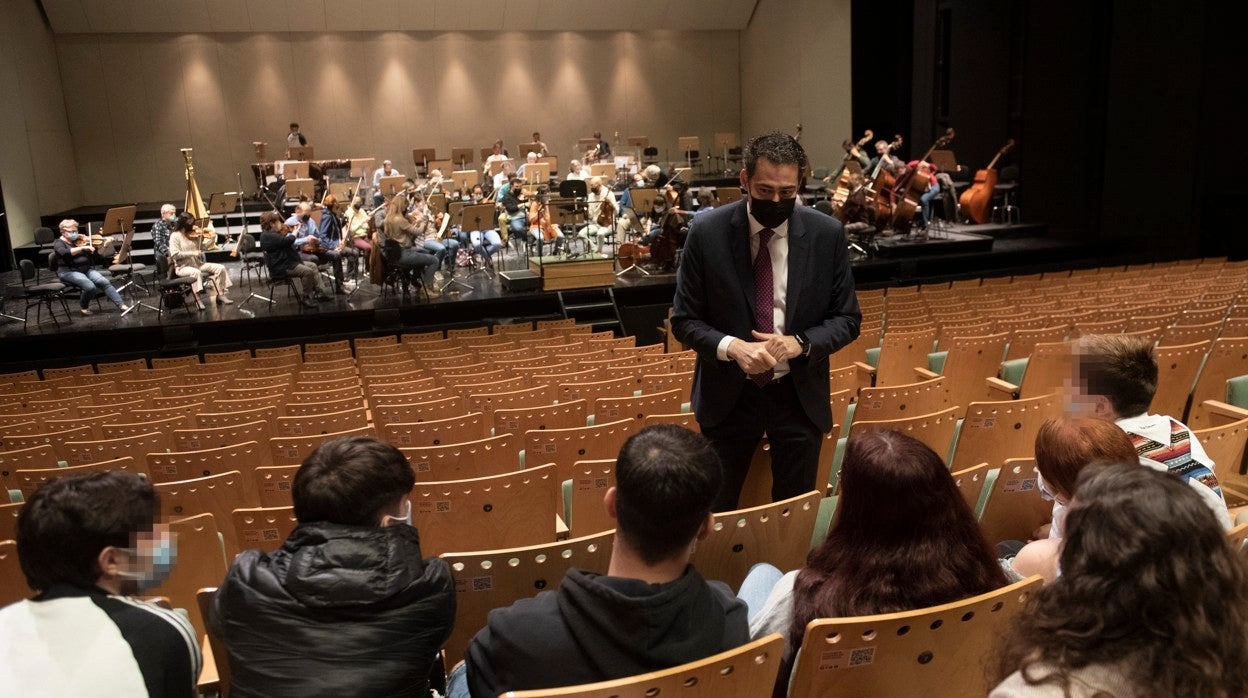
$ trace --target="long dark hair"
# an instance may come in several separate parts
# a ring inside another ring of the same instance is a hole
[[[1060,577],[1033,595],[1017,616],[1000,658],[999,680],[1019,669],[1028,684],[1056,684],[1070,696],[1070,672],[1091,664],[1119,666],[1135,695],[1225,697],[1248,694],[1248,578],[1244,559],[1233,551],[1211,511],[1191,487],[1174,476],[1134,464],[1092,465],[1081,471],[1067,517]]]
[[[816,618],[857,616],[905,611],[951,602],[1000,588],[1007,581],[990,546],[940,456],[918,440],[894,431],[874,431],[849,438],[841,471],[841,497],[838,517],[825,541],[808,556],[807,566],[800,571],[795,582],[790,640],[795,652],[800,646],[807,622]]]

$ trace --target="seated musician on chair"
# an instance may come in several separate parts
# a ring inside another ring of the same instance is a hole
[[[162,259],[168,256],[169,242],[177,212],[175,207],[171,204],[163,204],[160,210],[160,219],[153,225],[151,233],[155,255],[157,259]]]
[[[401,249],[401,256],[396,265],[408,273],[409,279],[417,283],[423,283],[426,288],[432,288],[433,275],[438,265],[438,259],[418,245],[420,233],[416,225],[406,216],[406,196],[395,195],[387,206],[387,213],[382,230],[385,239],[395,241]]]
[[[581,160],[574,159],[569,162],[569,170],[564,181],[577,180],[587,180],[590,176],[590,170],[587,166],[583,166]]]
[[[483,164],[483,174],[490,175],[490,165],[495,162],[504,162],[508,159],[501,140],[497,140],[492,145],[492,152],[486,159]]]
[[[542,141],[540,132],[534,131],[532,134],[532,143],[537,145],[537,154],[542,157],[550,155],[547,145]]]
[[[461,248],[471,248],[474,252],[482,254],[487,264],[493,265],[493,255],[504,246],[498,228],[493,227],[494,218],[483,223],[487,226],[481,230],[459,229],[454,236]],[[484,194],[482,186],[478,184],[473,187],[466,205],[476,205],[484,202]],[[463,223],[464,227],[472,224],[465,217]]]
[[[596,245],[595,252],[601,255],[604,242],[612,237],[616,228],[614,221],[619,211],[613,192],[602,181],[601,177],[592,177],[589,181],[587,203],[587,225],[576,231],[576,237],[588,241],[592,236]],[[604,216],[603,211],[604,204],[608,206],[609,213]],[[609,225],[601,225],[606,221]]]
[[[343,228],[344,234],[349,244],[362,253],[367,254],[371,251],[372,245],[368,238],[369,222],[368,212],[364,207],[362,196],[356,195],[352,199],[344,214]]]
[[[227,295],[231,284],[227,269],[223,264],[205,262],[200,241],[193,238],[194,220],[190,214],[184,212],[177,217],[172,234],[169,239],[169,256],[173,262],[176,275],[193,278],[191,286],[198,306],[202,311],[203,307],[198,296],[203,290],[202,274],[209,274],[214,287],[217,303],[227,305],[234,303]]]
[[[500,211],[500,223],[503,216],[507,218],[506,223],[511,238],[523,238],[528,228],[528,217],[520,197],[522,182],[519,178],[512,178],[500,188],[497,200],[496,209]]]
[[[327,259],[332,263],[335,280],[335,291],[340,294],[345,293],[343,286],[344,278],[342,257],[346,256],[351,257],[353,265],[357,253],[354,247],[347,245],[344,233],[343,222],[339,219],[337,211],[338,203],[334,195],[327,195],[323,201],[323,211],[319,227],[315,233],[320,243],[321,251],[318,255],[318,261],[323,263]]]
[[[940,186],[936,175],[938,168],[934,163],[916,161],[907,162],[907,169],[912,172],[914,177],[921,177],[926,176],[928,180],[928,186],[920,198],[921,206],[921,214],[924,228],[928,227],[931,217],[932,202],[940,193]]]
[[[411,202],[407,215],[413,226],[413,231],[420,246],[427,252],[435,256],[439,269],[445,266],[449,271],[453,271],[456,253],[460,245],[459,241],[452,239],[439,239],[440,230],[436,217],[426,201],[424,195],[418,191],[413,191],[409,196]]]
[[[89,239],[83,244],[76,220],[66,219],[59,224],[61,236],[54,241],[52,264],[60,282],[80,288],[80,312],[84,315],[92,315],[89,307],[90,301],[103,292],[122,312],[129,310],[111,281],[93,268],[96,249]]]
[[[300,280],[302,287],[301,301],[307,306],[315,306],[315,300],[326,301],[331,298],[325,294],[320,274],[314,262],[304,262],[296,250],[297,237],[295,231],[284,233],[282,220],[276,212],[267,211],[261,214],[261,225],[262,231],[259,242],[261,250],[265,253],[270,277],[274,281],[280,281],[288,278]]]
[[[676,215],[685,216],[688,212],[680,208],[680,203],[683,199],[687,186],[684,181],[676,181],[663,186],[661,191],[662,195],[655,199],[655,208],[652,214],[650,230],[639,243],[646,246],[652,245],[663,232],[668,217]]]

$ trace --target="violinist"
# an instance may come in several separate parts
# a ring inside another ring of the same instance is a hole
[[[217,303],[227,305],[234,304],[228,297],[228,290],[231,284],[229,275],[224,265],[206,262],[199,242],[191,237],[194,230],[194,220],[190,213],[182,212],[173,224],[173,231],[169,239],[169,256],[173,263],[176,276],[190,277],[192,281],[191,287],[200,311],[205,308],[199,300],[199,294],[203,292],[202,274],[209,274],[215,289]]]
[[[430,294],[435,294],[437,290],[432,288],[433,275],[438,263],[437,258],[417,244],[419,233],[416,226],[406,214],[406,197],[395,195],[388,204],[383,228],[384,240],[397,242],[402,254],[396,264],[407,273],[410,280],[419,283],[423,280]]]
[[[588,224],[576,231],[576,237],[588,241],[592,237],[595,242],[595,251],[601,255],[603,245],[614,233],[615,227],[614,222],[619,210],[614,194],[603,182],[601,177],[592,177],[588,183],[587,208]]]
[[[530,165],[537,164],[538,162],[539,156],[537,152],[529,152],[526,156],[526,162],[517,169],[515,174],[522,179],[527,179],[526,174]]]
[[[109,280],[93,268],[93,256],[96,250],[89,240],[85,241],[78,230],[79,226],[76,220],[66,219],[59,223],[60,236],[53,243],[53,268],[61,282],[80,288],[80,313],[84,315],[93,314],[89,307],[90,301],[102,292],[124,313],[129,310],[129,306],[125,305],[119,293]]]
[[[295,248],[302,250],[309,238],[316,237],[316,224],[311,221],[312,204],[308,202],[302,201],[297,204],[293,213],[285,221],[285,225],[290,226],[295,237]]]
[[[574,159],[569,162],[569,169],[565,179],[566,181],[577,180],[587,180],[590,176],[590,169],[582,164],[581,160]]]
[[[528,218],[521,197],[522,180],[518,178],[513,178],[499,190],[498,202],[495,207],[500,210],[500,223],[505,216],[510,237],[519,239],[523,237],[528,227]]]
[[[482,253],[488,265],[493,265],[492,256],[503,247],[502,240],[497,228],[489,226],[492,221],[488,221],[484,230],[468,230],[462,229],[457,232],[456,238],[461,248],[471,247],[474,251]],[[468,205],[482,204],[485,200],[484,191],[481,184],[473,185],[471,193],[467,200]],[[469,222],[466,217],[463,224],[468,226]]]
[[[338,200],[331,194],[327,194],[322,201],[323,210],[319,226],[314,233],[319,242],[317,249],[316,256],[319,263],[329,262],[332,266],[335,282],[335,292],[339,294],[345,294],[344,286],[342,255],[347,254],[354,254],[354,250],[344,247],[344,239],[342,223],[338,218],[336,208]]]
[[[459,243],[456,239],[439,239],[440,228],[437,223],[437,217],[427,203],[423,194],[415,190],[411,195],[412,204],[409,209],[408,216],[416,243],[421,249],[435,256],[439,270],[444,264],[452,271]]]
[[[261,249],[265,254],[270,278],[274,280],[283,280],[289,278],[298,279],[302,284],[301,302],[310,307],[315,307],[317,301],[327,301],[331,298],[324,293],[321,277],[314,262],[303,261],[296,249],[297,240],[295,231],[284,232],[282,219],[276,212],[268,211],[261,214],[260,222],[262,231],[259,242]]]
[[[691,217],[696,217],[715,209],[715,200],[710,191],[703,189],[697,194],[698,207]]]
[[[511,161],[507,160],[502,163],[498,173],[493,176],[492,183],[495,189],[498,189],[515,176],[514,166]]]

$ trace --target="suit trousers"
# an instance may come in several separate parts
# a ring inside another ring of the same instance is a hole
[[[767,434],[770,444],[772,483],[772,502],[806,493],[816,487],[815,480],[823,434],[806,414],[799,400],[791,377],[786,375],[761,388],[748,379],[731,413],[720,423],[713,426],[701,425],[702,434],[709,439],[720,457],[724,472],[723,484],[714,508],[716,512],[729,511],[737,508],[740,494],[754,453],[763,435]]]

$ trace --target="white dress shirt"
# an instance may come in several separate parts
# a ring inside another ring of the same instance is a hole
[[[773,307],[774,333],[784,335],[786,326],[785,300],[787,291],[788,271],[787,255],[788,251],[788,220],[773,229],[774,234],[768,243],[773,275]],[[759,234],[765,227],[748,214],[751,260],[757,257],[760,239]],[[756,341],[753,336],[738,338],[728,335],[723,338],[717,348],[717,357],[722,361],[728,361],[727,348],[735,338],[748,342]],[[790,372],[787,360],[778,362],[774,368],[774,379],[778,379]],[[747,296],[753,299],[753,288],[747,290]]]

